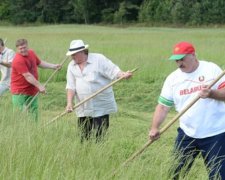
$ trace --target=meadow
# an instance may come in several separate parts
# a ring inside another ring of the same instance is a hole
[[[47,86],[47,95],[39,95],[39,122],[35,123],[27,114],[19,112],[13,113],[11,103],[11,96],[9,92],[0,98],[0,179],[71,179],[84,180],[107,179],[166,180],[171,178],[168,172],[169,168],[174,164],[171,154],[178,124],[176,123],[144,152],[127,166],[122,168],[112,177],[113,170],[117,168],[136,151],[140,149],[148,140],[148,131],[152,116],[163,82],[168,74],[176,68],[175,62],[166,61],[171,54],[173,45],[180,41],[189,41],[195,45],[198,58],[215,62],[224,70],[225,32],[223,28],[194,28],[190,29],[174,28],[127,27],[122,28],[112,27],[77,25],[46,25],[25,27],[17,26],[0,26],[0,34],[3,39],[7,38],[7,46],[15,50],[15,41],[20,38],[27,38],[30,48],[35,50],[40,58],[49,62],[59,63],[64,60],[70,42],[74,39],[81,39],[90,46],[89,51],[102,53],[110,59],[124,71],[139,68],[134,74],[133,79],[121,81],[114,85],[114,90],[119,112],[111,116],[109,131],[102,142],[97,143],[93,140],[81,144],[78,134],[76,118],[74,114],[68,114],[46,127],[42,125],[47,122],[65,110],[66,102],[66,70],[69,60],[60,71]],[[190,180],[195,179],[202,180],[207,179],[207,174],[201,158],[198,158],[186,179]],[[40,82],[45,82],[53,71],[40,69]],[[166,120],[170,121],[176,114],[173,109]]]

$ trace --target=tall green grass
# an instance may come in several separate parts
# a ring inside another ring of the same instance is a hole
[[[64,59],[71,40],[76,39],[83,39],[90,47],[90,52],[99,52],[105,55],[124,70],[130,70],[139,67],[133,78],[127,81],[121,81],[114,86],[115,94],[119,109],[118,113],[112,115],[110,122],[110,128],[104,141],[97,143],[92,141],[81,144],[78,134],[76,118],[73,114],[68,114],[54,123],[44,128],[43,124],[64,111],[66,104],[65,78],[66,74],[66,66],[70,60],[47,86],[47,95],[39,95],[39,122],[35,123],[27,115],[20,112],[13,113],[10,93],[5,94],[0,100],[1,115],[0,120],[0,179],[107,179],[137,179],[166,180],[171,178],[168,171],[173,163],[171,153],[176,133],[177,123],[163,135],[161,139],[152,144],[143,154],[118,172],[114,177],[110,177],[113,170],[117,168],[133,153],[142,147],[147,141],[148,130],[154,108],[164,80],[167,75],[176,68],[175,64],[166,60],[171,54],[173,44],[184,40],[194,43],[199,59],[211,60],[224,68],[225,29],[184,29],[162,28],[137,28],[131,27],[125,28],[73,25],[52,25],[50,26],[26,27],[0,27],[0,33],[3,38],[8,37],[7,46],[13,48],[16,40],[20,38],[28,38],[30,48],[34,49],[40,58],[49,62],[59,63]],[[201,158],[197,160],[186,179],[207,179],[207,174]],[[53,71],[50,70],[39,70],[40,81],[45,82]],[[171,119],[176,114],[172,111],[167,120]]]
[[[113,115],[111,121],[111,126],[103,142],[95,143],[94,139],[88,142],[80,143],[75,119],[72,115],[68,115],[55,123],[44,128],[41,122],[51,118],[54,113],[48,110],[41,114],[40,122],[36,123],[25,114],[17,112],[13,113],[9,102],[1,107],[8,110],[1,113],[0,130],[1,134],[0,139],[1,148],[0,149],[0,179],[156,179],[169,179],[168,170],[173,163],[171,156],[172,144],[175,134],[175,127],[169,130],[166,136],[154,144],[140,157],[136,159],[126,167],[121,168],[114,177],[112,176],[114,171],[134,152],[142,146],[147,140],[147,127],[149,123],[145,113],[139,113],[135,111],[128,113],[123,108],[117,115]],[[206,179],[206,173],[203,167],[202,162],[198,162],[193,168],[193,170],[188,177],[190,179]]]

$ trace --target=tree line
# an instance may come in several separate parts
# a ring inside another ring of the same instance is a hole
[[[0,0],[0,20],[15,24],[34,23],[38,22],[43,23],[80,23],[85,24],[102,23],[109,24],[140,23],[146,23],[151,24],[158,23],[165,24],[198,25],[221,24],[225,24],[225,0],[151,0]]]

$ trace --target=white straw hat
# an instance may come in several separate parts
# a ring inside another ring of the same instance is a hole
[[[88,49],[89,45],[85,45],[83,41],[81,40],[75,40],[71,41],[69,49],[67,53],[65,54],[68,56],[69,56],[76,53],[86,49]]]

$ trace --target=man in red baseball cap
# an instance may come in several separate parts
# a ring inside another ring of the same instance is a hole
[[[200,61],[196,58],[195,49],[191,43],[187,42],[181,42],[176,44],[173,50],[173,55],[168,59],[175,61],[178,67],[178,69],[171,73],[166,79],[160,94],[154,115],[152,120],[152,124],[149,133],[149,138],[154,141],[160,137],[159,127],[165,119],[171,107],[174,106],[177,112],[182,112],[191,101],[197,96],[201,98],[185,113],[179,118],[180,126],[178,129],[178,134],[175,143],[175,153],[178,163],[174,171],[173,179],[179,179],[181,169],[186,165],[185,170],[189,171],[194,161],[195,157],[200,153],[204,159],[205,164],[209,174],[209,179],[221,179],[225,180],[225,102],[225,77],[221,78],[211,89],[207,86],[222,73],[222,69],[212,62]]]
[[[171,60],[179,60],[185,57],[186,55],[191,54],[195,54],[195,50],[192,44],[191,44],[187,42],[181,42],[177,44],[176,44],[173,51],[173,55],[168,59]]]
[[[176,61],[178,68],[180,68],[180,70],[187,73],[192,72],[199,66],[199,62],[196,57],[195,54],[195,50],[192,44],[191,44],[187,42],[181,42],[177,44],[176,44],[173,50],[173,55],[168,59]]]

